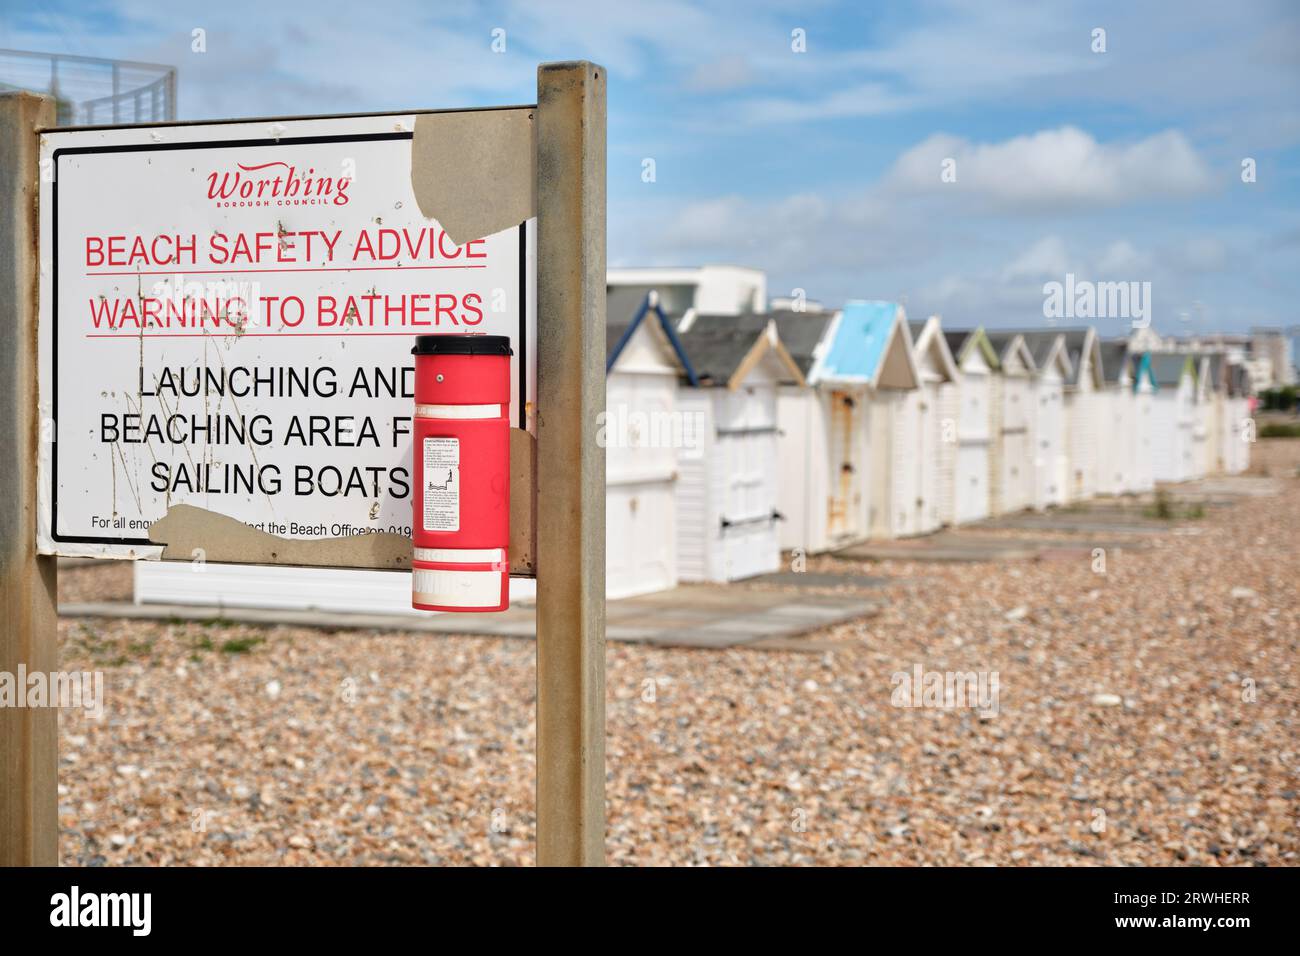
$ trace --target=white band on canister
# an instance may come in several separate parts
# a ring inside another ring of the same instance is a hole
[[[505,561],[505,548],[461,549],[439,548],[423,548],[415,547],[413,551],[413,560],[418,561],[436,563],[477,564],[495,564]]]
[[[440,570],[413,568],[412,586],[413,600],[416,604],[453,608],[497,608],[503,603],[504,571],[490,570]]]
[[[502,414],[502,404],[437,405],[417,404],[415,408],[415,417],[442,419],[482,419],[499,418]]]

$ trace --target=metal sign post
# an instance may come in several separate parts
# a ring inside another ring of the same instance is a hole
[[[600,865],[604,863],[605,607],[605,451],[597,442],[597,419],[605,407],[606,128],[605,71],[592,63],[543,64],[538,71],[537,165],[539,242],[538,281],[538,404],[537,768],[538,865]]]

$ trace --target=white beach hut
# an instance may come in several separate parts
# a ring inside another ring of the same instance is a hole
[[[1245,378],[1243,365],[1231,362],[1227,352],[1213,352],[1202,357],[1200,365],[1203,374],[1198,380],[1198,419],[1206,435],[1200,461],[1203,473],[1234,474],[1244,470],[1245,465],[1242,461],[1243,445],[1249,445],[1249,435],[1243,435],[1249,418],[1247,403],[1242,388]]]
[[[1155,485],[1154,468],[1156,417],[1154,407],[1154,396],[1158,389],[1158,384],[1152,371],[1150,352],[1135,353],[1130,346],[1129,357],[1130,374],[1132,378],[1131,398],[1133,409],[1132,450],[1132,466],[1126,492],[1140,494],[1153,490]]]
[[[779,532],[777,395],[782,384],[794,389],[804,386],[803,374],[780,342],[775,321],[768,315],[696,315],[679,330],[681,343],[695,373],[697,385],[683,384],[677,395],[677,413],[696,422],[689,428],[700,440],[684,445],[678,453],[679,476],[676,485],[678,573],[680,580],[726,582],[774,571],[780,566]]]
[[[1192,459],[1193,477],[1201,477],[1217,472],[1217,457],[1220,444],[1217,438],[1221,408],[1219,378],[1225,368],[1221,354],[1199,354],[1194,357],[1196,372],[1192,434]]]
[[[1063,334],[1053,331],[1033,331],[1023,333],[1024,340],[1031,353],[1037,372],[1034,383],[1035,414],[1034,419],[1034,508],[1041,509],[1064,504],[1067,500],[1067,463],[1064,388],[1071,371]]]
[[[1220,433],[1222,470],[1226,474],[1240,474],[1249,468],[1250,453],[1253,437],[1253,427],[1249,406],[1250,379],[1246,367],[1241,364],[1231,364],[1228,368],[1221,429]]]
[[[1099,348],[1103,373],[1103,388],[1094,396],[1099,411],[1100,427],[1097,446],[1097,495],[1115,496],[1128,493],[1135,482],[1134,474],[1138,451],[1137,407],[1132,356],[1128,353],[1127,339],[1101,341]]]
[[[1201,358],[1198,366],[1203,372],[1198,378],[1198,421],[1205,434],[1201,463],[1205,473],[1238,474],[1248,468],[1251,439],[1248,390],[1249,376],[1243,364],[1231,361],[1227,353],[1215,352]]]
[[[894,302],[851,302],[837,313],[774,312],[779,338],[805,377],[807,389],[783,385],[778,400],[780,465],[779,480],[782,548],[816,552],[862,540],[869,534],[886,538],[899,533],[916,497],[919,431],[907,426],[901,397],[915,392],[918,380],[903,309]]]
[[[981,327],[971,331],[948,331],[943,335],[960,374],[955,483],[952,513],[954,523],[959,524],[982,520],[990,515],[990,486],[994,392],[994,382],[998,369],[998,355]]]
[[[990,464],[990,513],[997,516],[1034,507],[1033,429],[1035,415],[1034,396],[1035,364],[1023,336],[1015,332],[989,332],[985,334],[997,358],[997,370],[991,379],[990,418],[991,443]]]
[[[1099,350],[1099,339],[1093,327],[1062,330],[1067,355],[1071,368],[1065,384],[1067,479],[1066,497],[1068,501],[1085,501],[1096,495],[1099,482],[1099,447],[1104,404],[1101,393],[1104,386],[1104,369]]]
[[[925,534],[954,521],[956,462],[958,445],[959,383],[960,374],[942,332],[940,319],[935,315],[926,320],[908,323],[913,341],[913,356],[921,384],[917,394],[910,399],[918,404],[917,427],[921,437],[917,504],[906,534]]]
[[[1158,387],[1152,401],[1153,419],[1151,460],[1154,481],[1176,482],[1189,480],[1195,475],[1193,433],[1195,414],[1196,371],[1193,356],[1184,353],[1152,352],[1151,357],[1151,371]]]
[[[677,446],[683,443],[683,420],[675,410],[679,377],[696,380],[674,328],[658,305],[655,293],[615,288],[607,293],[607,398],[602,430],[606,448],[606,594],[611,599],[671,588],[678,583],[676,528]]]

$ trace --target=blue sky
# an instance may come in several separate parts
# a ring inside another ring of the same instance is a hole
[[[192,119],[532,102],[538,61],[587,57],[605,65],[609,78],[609,264],[676,265],[724,262],[764,268],[774,296],[799,288],[831,305],[852,298],[901,298],[913,316],[938,312],[950,325],[1028,326],[1042,324],[1043,284],[1072,272],[1081,279],[1151,282],[1154,324],[1167,332],[1295,323],[1300,281],[1300,5],[1285,2],[961,3],[584,2],[463,3],[397,2],[80,2],[0,0],[0,47],[158,61],[178,66],[181,118]],[[195,28],[206,30],[206,53],[191,52]],[[1241,163],[1254,159],[1257,181],[1242,183]],[[505,29],[506,52],[491,51],[496,28]],[[944,161],[953,159],[956,182],[941,181]],[[1105,30],[1105,53],[1092,51],[1096,28]],[[807,37],[804,53],[791,49],[795,30]],[[645,159],[654,159],[655,180],[642,181]],[[1119,331],[1120,320],[1102,320],[1103,331]]]

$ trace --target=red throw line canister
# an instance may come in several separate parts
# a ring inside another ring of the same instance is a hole
[[[414,473],[412,607],[440,611],[501,611],[509,607],[509,477],[510,339],[505,336],[464,334],[417,335],[415,348],[415,409],[412,456]]]

